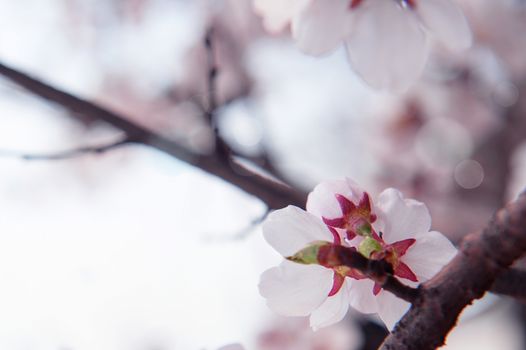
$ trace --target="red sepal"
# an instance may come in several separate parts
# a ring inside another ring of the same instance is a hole
[[[400,261],[394,272],[396,276],[407,279],[414,282],[418,282],[418,278],[417,277],[413,272],[405,263],[401,262]]]

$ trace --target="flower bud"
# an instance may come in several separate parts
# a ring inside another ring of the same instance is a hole
[[[296,263],[305,264],[320,264],[319,254],[322,247],[330,246],[332,244],[329,242],[321,241],[317,241],[302,249],[293,255],[285,258]]]
[[[378,241],[371,237],[367,237],[359,244],[358,248],[358,252],[360,252],[364,257],[369,258],[370,258],[371,254],[376,253],[374,252],[379,252],[383,249],[381,245]]]

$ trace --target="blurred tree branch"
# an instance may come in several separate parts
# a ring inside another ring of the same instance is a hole
[[[0,157],[4,156],[20,158],[24,160],[59,160],[68,159],[88,154],[100,154],[128,144],[132,143],[132,139],[126,137],[116,141],[104,145],[92,146],[88,146],[52,153],[43,154],[32,153],[28,153],[6,150],[0,150]]]
[[[306,200],[306,193],[249,169],[233,158],[220,156],[217,151],[210,154],[198,154],[189,150],[175,142],[131,121],[127,118],[98,105],[56,88],[15,69],[0,63],[0,74],[32,93],[42,98],[59,105],[68,110],[73,118],[90,117],[103,121],[124,132],[129,142],[138,143],[151,146],[217,177],[221,178],[263,201],[271,209],[276,209],[291,204],[304,207]]]
[[[219,39],[220,31],[216,31],[212,25],[206,32],[204,42],[204,46],[206,50],[207,72],[206,78],[207,82],[207,101],[205,105],[198,105],[203,111],[206,119],[215,137],[215,143],[219,154],[227,158],[234,155],[245,159],[266,171],[280,181],[285,182],[285,178],[276,167],[266,148],[262,147],[258,154],[253,156],[248,156],[235,151],[224,139],[219,128],[217,110],[236,100],[230,100],[224,101],[221,105],[218,103],[217,88],[217,79],[220,73],[220,68],[216,60],[215,41]],[[195,101],[199,104],[198,100]]]

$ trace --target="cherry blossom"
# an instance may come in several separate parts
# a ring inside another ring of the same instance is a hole
[[[301,50],[310,55],[323,55],[335,50],[341,43],[345,45],[352,67],[368,84],[375,88],[394,90],[405,90],[421,75],[428,57],[430,39],[435,39],[451,50],[467,49],[471,44],[472,38],[468,23],[461,11],[451,0],[254,0],[255,10],[263,16],[265,27],[272,32],[278,32],[290,24],[293,37]]]
[[[404,198],[400,192],[394,189],[387,189],[380,194],[375,202],[370,201],[370,196],[350,179],[322,182],[309,194],[306,211],[292,206],[273,212],[263,225],[263,234],[268,243],[287,259],[278,266],[263,273],[260,284],[260,292],[267,300],[268,306],[275,312],[289,316],[310,316],[311,326],[316,329],[339,321],[345,316],[349,305],[363,313],[377,313],[390,330],[407,310],[409,304],[386,291],[358,271],[342,266],[328,266],[323,260],[324,251],[334,245],[343,245],[353,248],[369,259],[384,259],[393,265],[394,275],[404,283],[414,286],[431,278],[454,256],[456,250],[449,240],[438,232],[430,231],[431,223],[430,215],[425,205],[415,200]]]
[[[315,329],[338,322],[345,316],[349,305],[349,280],[345,278],[347,273],[352,274],[352,272],[344,269],[338,271],[315,264],[302,264],[285,260],[277,267],[271,268],[262,274],[259,288],[261,295],[267,299],[267,304],[273,311],[286,316],[310,316],[310,326]],[[321,219],[312,214],[293,206],[289,206],[271,213],[263,225],[264,238],[284,257],[291,257],[311,243],[319,241],[341,243],[341,239],[335,229],[330,230]]]

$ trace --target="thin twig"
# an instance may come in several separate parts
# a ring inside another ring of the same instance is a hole
[[[217,135],[217,122],[215,119],[215,113],[217,109],[218,105],[217,96],[217,78],[219,73],[216,61],[215,55],[216,55],[215,51],[214,40],[213,36],[214,32],[213,26],[207,30],[204,42],[206,50],[207,62],[207,83],[208,105],[206,108],[206,115],[210,124],[213,128]]]
[[[30,161],[53,160],[62,160],[69,159],[89,154],[100,154],[128,144],[132,143],[131,139],[126,138],[107,144],[95,146],[88,146],[67,150],[61,151],[54,153],[41,154],[33,153],[26,153],[17,151],[5,150],[0,150],[0,157],[20,158],[21,159]]]
[[[224,107],[235,101],[232,100],[223,101],[219,106],[217,92],[218,94],[217,79],[220,72],[217,60],[217,54],[215,42],[217,36],[213,27],[210,27],[205,34],[204,45],[206,50],[207,64],[207,105],[203,106],[198,103],[198,107],[201,108],[216,138],[216,146],[218,153],[224,157],[237,156],[245,159],[253,163],[268,172],[277,179],[284,182],[284,178],[279,172],[274,165],[266,149],[262,149],[259,155],[253,157],[245,155],[235,151],[222,137],[219,128],[217,111],[219,107]]]

